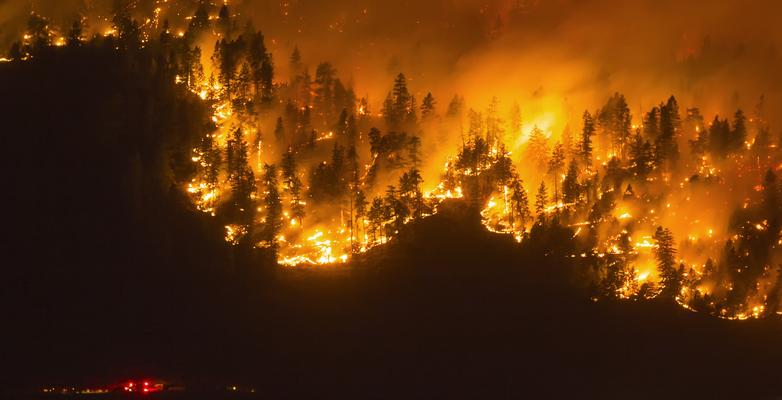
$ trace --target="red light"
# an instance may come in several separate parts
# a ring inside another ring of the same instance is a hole
[[[132,383],[131,381],[128,385],[128,387],[133,387],[134,385],[133,381]]]
[[[149,390],[148,388],[144,388],[143,390],[145,393],[150,391]]]
[[[149,386],[149,382],[146,381],[142,384],[145,386]]]

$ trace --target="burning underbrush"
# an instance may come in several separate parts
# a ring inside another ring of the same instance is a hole
[[[199,126],[198,144],[168,142],[166,151],[189,154],[186,177],[175,184],[188,195],[195,209],[212,217],[223,229],[226,243],[273,255],[282,268],[302,267],[330,268],[403,239],[407,225],[422,223],[455,202],[475,210],[474,217],[490,232],[511,237],[522,255],[534,250],[549,264],[571,265],[595,299],[643,300],[659,297],[693,310],[735,320],[778,315],[782,296],[780,262],[782,190],[776,176],[782,165],[779,136],[772,134],[762,96],[751,116],[737,109],[730,119],[718,116],[708,123],[695,106],[681,110],[675,96],[633,115],[623,94],[615,93],[595,112],[586,111],[578,118],[554,106],[523,118],[516,100],[494,98],[483,111],[456,94],[445,108],[418,82],[398,73],[383,102],[356,95],[362,87],[324,61],[310,70],[298,48],[288,57],[288,78],[280,77],[265,34],[250,25],[240,30],[226,3],[219,7],[203,2],[180,31],[161,20],[163,5],[140,25],[129,8],[117,11],[109,28],[87,40],[81,20],[66,35],[40,15],[31,14],[28,29],[3,62],[17,65],[56,51],[69,51],[90,46],[109,50],[133,66],[135,60],[150,60],[160,79],[178,86],[188,101],[196,101],[210,110],[207,119],[188,122]],[[454,239],[449,245],[456,248],[475,244]],[[523,106],[538,110],[542,103],[533,101]],[[439,239],[442,234],[433,230],[426,239]]]

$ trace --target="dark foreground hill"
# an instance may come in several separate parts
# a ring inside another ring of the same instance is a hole
[[[547,248],[524,246],[484,230],[475,211],[458,202],[444,206],[439,214],[412,225],[388,246],[377,249],[347,268],[281,270],[262,256],[231,248],[221,240],[221,227],[189,208],[177,180],[188,174],[176,168],[193,139],[199,135],[199,104],[171,86],[147,64],[128,66],[108,53],[96,52],[75,57],[50,56],[24,66],[10,65],[0,68],[0,86],[13,96],[0,96],[4,115],[2,168],[6,178],[2,280],[2,390],[13,394],[50,385],[105,385],[143,377],[162,379],[199,389],[235,385],[272,398],[332,397],[473,398],[575,395],[579,397],[767,397],[782,394],[779,367],[782,360],[782,324],[778,321],[729,322],[695,314],[670,304],[592,301],[576,266],[561,256],[543,256]]]
[[[516,397],[525,394],[640,397],[663,393],[755,397],[779,393],[780,325],[777,321],[730,322],[697,315],[668,304],[594,302],[573,286],[548,278],[557,274],[558,265],[520,254],[517,244],[483,231],[467,218],[470,213],[456,206],[420,223],[398,241],[353,268],[280,272],[271,281],[214,283],[225,287],[202,294],[206,298],[191,309],[181,308],[177,299],[157,298],[158,304],[146,304],[136,319],[119,328],[114,316],[85,321],[79,312],[44,331],[28,332],[36,341],[21,341],[12,351],[28,373],[60,382],[112,382],[135,376],[164,377],[191,387],[222,387],[235,385],[278,397],[315,397],[338,394],[354,397]],[[135,296],[108,293],[90,300],[115,304],[134,301]],[[66,307],[70,300],[50,299],[52,313]],[[46,319],[54,316],[41,312],[36,318]],[[138,288],[139,298],[147,294],[142,286]]]

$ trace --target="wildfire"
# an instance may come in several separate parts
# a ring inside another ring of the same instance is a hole
[[[742,320],[777,312],[767,303],[771,297],[780,240],[778,222],[763,207],[779,210],[777,177],[762,175],[782,167],[776,144],[763,142],[763,118],[746,118],[738,111],[723,141],[718,140],[721,119],[705,124],[702,119],[683,120],[674,97],[649,114],[650,119],[667,117],[670,143],[666,144],[661,121],[650,126],[644,116],[631,113],[623,96],[616,93],[594,117],[588,111],[580,122],[562,110],[560,99],[546,99],[521,122],[520,110],[507,122],[497,112],[495,100],[485,115],[472,109],[469,118],[454,119],[450,125],[437,122],[415,125],[424,112],[407,92],[397,110],[388,109],[400,94],[399,81],[382,112],[370,113],[368,99],[356,99],[352,87],[318,88],[322,81],[336,81],[336,75],[296,88],[272,75],[263,82],[253,79],[272,69],[271,55],[259,35],[262,51],[245,53],[220,64],[221,51],[204,58],[195,48],[192,32],[180,26],[162,32],[158,27],[166,10],[159,6],[136,27],[141,48],[161,33],[188,53],[169,76],[211,110],[209,132],[191,153],[196,178],[182,184],[196,209],[217,218],[224,227],[226,242],[274,250],[282,266],[343,264],[355,256],[392,240],[404,225],[437,213],[442,201],[459,198],[480,210],[481,223],[491,232],[508,235],[521,242],[533,235],[536,227],[562,224],[564,236],[583,246],[558,256],[599,268],[599,279],[612,280],[608,295],[623,299],[648,298],[679,288],[669,282],[676,279],[682,287],[670,296],[688,309],[704,309],[723,318]],[[457,153],[439,166],[440,151],[404,159],[410,145],[422,146],[409,137],[430,124],[463,139]],[[19,53],[0,62],[25,61],[31,58],[30,44],[42,40],[48,47],[70,47],[73,34],[47,26],[43,32],[24,32]],[[280,161],[285,149],[305,159],[311,171],[290,170],[281,184]],[[669,277],[660,270],[659,252],[666,250],[656,229],[669,226],[675,238],[666,246],[678,252],[668,256]],[[205,15],[202,34],[221,43],[232,38],[216,26],[217,15]],[[100,40],[117,44],[126,34],[121,25],[109,28],[104,24],[92,31]],[[393,118],[395,111],[409,117],[384,135],[370,137],[369,127]],[[341,186],[318,201],[312,193],[312,178],[338,176],[324,186]],[[584,129],[579,139],[557,130],[578,121]],[[319,107],[317,102],[332,102],[350,92],[353,97],[344,104]],[[759,263],[759,248],[774,254]],[[227,205],[238,215],[218,216]],[[728,304],[728,294],[737,293],[741,300]],[[442,173],[440,180],[428,180],[432,170]],[[338,93],[334,98],[313,100],[324,93]],[[692,148],[692,158],[682,154],[688,141]],[[330,149],[334,155],[330,163],[321,159]],[[344,173],[347,164],[357,165],[353,174]],[[423,192],[421,175],[427,176],[427,190]],[[237,52],[251,40],[235,43]],[[190,15],[184,19],[194,25],[198,19]],[[697,109],[687,109],[687,118],[697,114]],[[387,189],[384,185],[399,179],[400,183]],[[751,278],[742,285],[736,283],[750,274]],[[325,64],[317,73],[329,75]],[[667,153],[677,146],[675,157]],[[707,135],[715,137],[702,144]]]

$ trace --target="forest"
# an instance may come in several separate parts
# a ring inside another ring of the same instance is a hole
[[[782,355],[777,345],[782,321],[782,132],[764,94],[729,109],[703,111],[674,92],[644,106],[613,88],[586,109],[548,110],[491,93],[489,102],[470,101],[454,86],[449,94],[427,88],[427,82],[394,70],[379,99],[331,60],[314,60],[296,46],[282,55],[263,30],[224,2],[116,1],[109,17],[80,17],[63,27],[34,11],[0,62],[0,109],[4,110],[2,170],[9,185],[5,194],[6,262],[2,298],[10,323],[4,357],[17,367],[3,379],[5,389],[101,385],[138,374],[154,374],[191,385],[233,385],[299,397],[339,390],[356,396],[383,386],[382,398],[416,392],[433,396],[546,390],[551,382],[611,394],[649,393],[686,386],[700,394],[726,389],[713,382],[738,382],[727,389],[767,395],[780,392],[774,371]],[[410,375],[400,372],[419,361]]]

